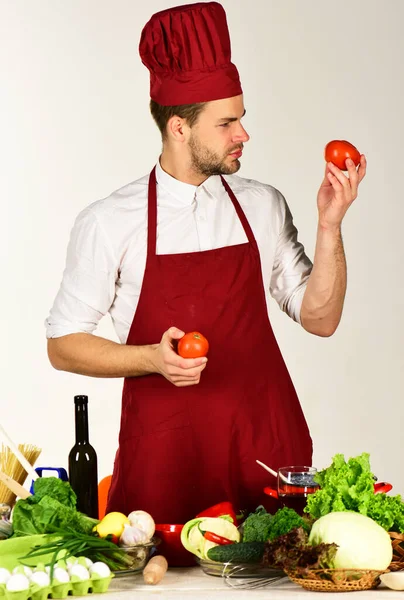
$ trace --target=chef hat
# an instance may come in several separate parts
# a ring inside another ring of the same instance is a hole
[[[153,15],[142,31],[139,49],[142,62],[150,71],[150,98],[163,106],[172,106],[205,102],[241,95],[242,91],[237,67],[231,62],[231,51],[230,40],[224,8],[217,2],[201,2],[167,9]]]

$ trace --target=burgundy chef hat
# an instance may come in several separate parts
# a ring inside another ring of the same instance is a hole
[[[221,4],[214,2],[201,2],[171,8],[154,14],[142,30],[139,50],[142,62],[150,70],[150,98],[161,105],[168,106],[206,102],[235,96],[243,94],[237,68],[231,61],[231,47],[225,11]]]

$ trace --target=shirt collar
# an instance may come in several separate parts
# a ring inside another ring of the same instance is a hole
[[[192,204],[195,199],[195,195],[198,187],[181,181],[174,178],[162,169],[159,159],[156,165],[156,179],[158,184],[165,188],[168,192],[174,196],[184,204]]]
[[[220,176],[212,176],[207,179],[199,186],[195,186],[176,179],[163,170],[159,160],[156,165],[156,177],[157,183],[166,189],[171,194],[185,204],[191,204],[195,201],[195,196],[199,188],[203,188],[214,197],[218,197],[223,190],[223,187]]]
[[[220,175],[211,176],[201,184],[201,187],[205,189],[211,196],[215,198],[219,198],[224,191],[224,187],[222,183]]]

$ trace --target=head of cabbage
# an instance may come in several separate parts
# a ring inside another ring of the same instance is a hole
[[[320,543],[336,543],[338,547],[334,562],[334,568],[347,569],[366,569],[385,570],[391,564],[393,553],[391,540],[388,533],[372,519],[359,513],[348,511],[332,512],[320,518],[313,524],[309,538],[309,543],[316,545]]]

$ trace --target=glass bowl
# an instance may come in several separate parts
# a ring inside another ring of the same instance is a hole
[[[153,537],[151,541],[147,543],[138,544],[131,547],[119,546],[120,549],[126,552],[128,556],[132,559],[132,564],[126,569],[113,571],[116,578],[125,575],[135,574],[142,571],[160,543],[160,539],[157,537]]]
[[[237,563],[227,562],[227,563],[212,561],[208,559],[204,559],[196,558],[204,573],[208,575],[227,578],[282,578],[286,576],[283,570],[256,563]]]

